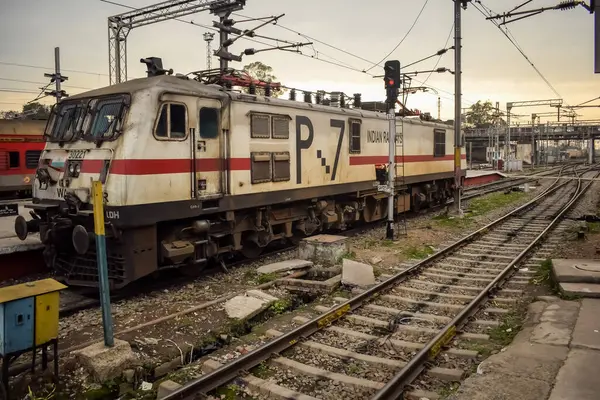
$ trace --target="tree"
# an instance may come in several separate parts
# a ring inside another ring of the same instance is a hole
[[[0,119],[13,119],[18,118],[20,114],[18,111],[10,110],[8,111],[1,111],[0,114]]]
[[[31,102],[33,103],[24,104],[22,112],[25,119],[48,119],[52,107],[41,104],[38,102]]]
[[[473,104],[466,113],[466,118],[465,122],[477,128],[487,128],[496,124],[506,125],[505,121],[503,120],[490,101],[482,102],[477,100],[477,103]]]
[[[0,118],[7,119],[37,119],[35,120],[44,119],[48,119],[51,111],[51,106],[47,106],[36,102],[31,102],[33,103],[24,104],[21,112],[16,111],[12,110],[8,111],[0,112]]]
[[[250,63],[244,66],[243,69],[250,77],[266,82],[276,82],[276,78],[271,67],[259,61]],[[271,89],[271,97],[280,97],[283,93],[283,89],[276,89],[278,90]],[[256,93],[259,94],[264,95],[264,88],[260,87],[256,87]],[[241,89],[247,93],[249,88],[245,87]]]

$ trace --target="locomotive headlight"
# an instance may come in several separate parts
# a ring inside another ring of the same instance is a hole
[[[77,175],[79,175],[81,168],[81,163],[80,165],[79,163],[75,165],[75,171]]]
[[[69,165],[69,172],[72,176],[75,172],[75,164],[71,163]]]

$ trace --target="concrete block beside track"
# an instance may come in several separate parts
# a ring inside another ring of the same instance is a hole
[[[580,259],[553,259],[552,262],[554,274],[559,282],[582,283],[600,283],[600,260]]]
[[[158,388],[157,395],[156,399],[159,400],[171,394],[182,387],[183,386],[171,380],[162,381]]]
[[[137,364],[137,358],[133,352],[128,342],[114,338],[114,347],[105,347],[103,342],[97,343],[80,350],[73,352],[81,364],[100,382],[105,381],[120,376],[124,370],[128,369]]]
[[[285,272],[293,270],[308,268],[313,266],[313,262],[304,260],[296,259],[293,259],[265,265],[260,267],[256,270],[258,274],[263,274]]]
[[[348,251],[347,237],[334,235],[321,234],[303,239],[299,244],[298,251],[298,258],[301,259],[310,260],[317,264],[326,265],[336,265]]]
[[[229,300],[225,304],[225,311],[230,319],[231,318],[242,320],[249,319],[255,316],[265,309],[274,302],[278,300],[277,298],[259,290],[250,290],[242,296],[237,296]]]
[[[357,287],[368,287],[375,284],[375,278],[373,268],[371,265],[366,264],[343,258],[343,262],[341,283],[345,285]]]

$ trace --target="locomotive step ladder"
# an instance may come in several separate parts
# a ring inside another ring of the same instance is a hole
[[[401,118],[395,120],[396,135],[395,150],[395,187],[404,188],[406,187],[405,176],[405,159],[403,133],[403,119]],[[405,190],[401,190],[396,198],[396,210],[400,209],[401,213],[395,216],[397,237],[407,236],[406,209],[411,203],[406,204],[407,200],[407,196],[405,194]]]

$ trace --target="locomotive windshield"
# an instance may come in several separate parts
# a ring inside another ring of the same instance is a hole
[[[126,95],[119,95],[106,98],[97,98],[78,100],[68,100],[54,106],[50,120],[46,128],[45,135],[49,142],[71,142],[82,140],[95,142],[116,139],[120,134],[130,97]]]

